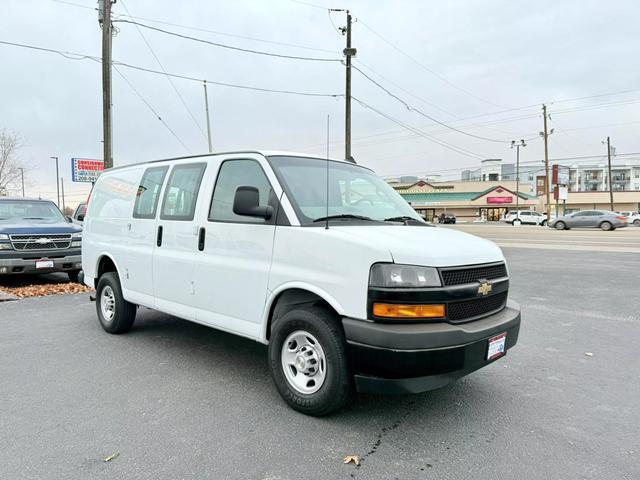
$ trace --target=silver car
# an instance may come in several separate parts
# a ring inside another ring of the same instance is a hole
[[[614,212],[598,210],[586,210],[576,212],[553,219],[548,226],[561,230],[572,228],[600,228],[605,231],[614,230],[614,229],[627,226],[626,217]]]

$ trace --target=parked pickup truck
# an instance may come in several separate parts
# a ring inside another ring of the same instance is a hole
[[[59,272],[67,272],[71,281],[77,281],[81,267],[81,252],[82,228],[68,221],[52,201],[22,198],[0,197],[0,275],[31,274]]]

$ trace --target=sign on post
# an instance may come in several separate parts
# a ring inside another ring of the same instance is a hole
[[[72,182],[89,182],[94,183],[100,174],[104,169],[104,162],[101,160],[78,158],[72,158]]]

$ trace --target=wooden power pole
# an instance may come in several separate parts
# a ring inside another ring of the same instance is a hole
[[[112,36],[111,7],[115,0],[99,0],[99,22],[102,28],[102,75],[103,97],[103,153],[104,169],[113,168],[112,141],[111,82],[112,77],[111,73],[112,61],[111,57],[112,47]]]
[[[351,153],[351,57],[355,55],[355,49],[352,49],[351,44],[351,35],[352,17],[349,11],[347,10],[346,41],[346,47],[343,52],[346,57],[346,79],[345,102],[345,160],[350,161],[352,156]]]
[[[543,133],[544,141],[544,150],[545,172],[545,183],[546,205],[547,224],[551,223],[550,222],[550,188],[549,167],[548,144],[547,116],[547,107],[543,103],[543,109],[544,129]]]

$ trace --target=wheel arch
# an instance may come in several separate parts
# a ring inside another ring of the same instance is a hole
[[[104,273],[111,272],[115,272],[119,279],[120,271],[118,265],[111,255],[107,253],[101,253],[98,257],[96,262],[95,273],[95,282],[96,286],[99,279]]]
[[[337,316],[344,316],[344,309],[337,300],[318,287],[312,285],[300,283],[290,283],[282,286],[272,292],[269,297],[266,304],[261,339],[264,343],[268,343],[270,338],[272,324],[275,319],[299,305],[310,304],[319,304],[330,310]]]

